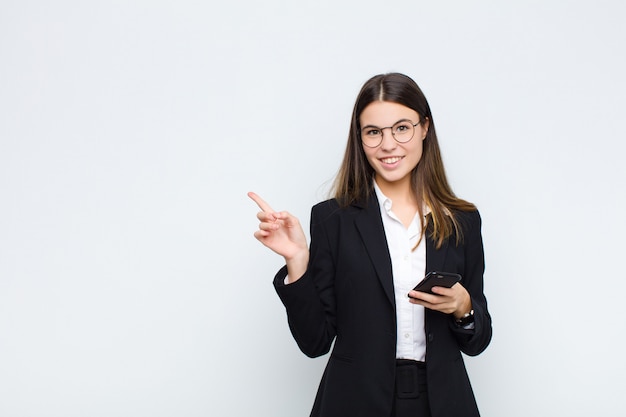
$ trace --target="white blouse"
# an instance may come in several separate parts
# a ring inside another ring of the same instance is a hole
[[[392,211],[392,201],[384,195],[374,180],[374,188],[379,202],[382,219],[391,259],[396,307],[397,333],[396,358],[425,361],[426,347],[426,342],[424,320],[424,307],[410,303],[407,294],[425,276],[426,262],[426,239],[421,239],[418,247],[412,251],[419,239],[422,231],[418,212],[407,229]],[[426,209],[423,215],[427,215]]]

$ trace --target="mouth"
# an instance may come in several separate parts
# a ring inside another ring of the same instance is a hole
[[[404,157],[389,157],[387,158],[380,158],[379,160],[384,164],[393,164],[401,160]]]

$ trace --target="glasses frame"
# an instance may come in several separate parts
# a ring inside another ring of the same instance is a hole
[[[375,148],[379,147],[382,143],[384,138],[384,134],[383,133],[384,129],[390,129],[393,139],[398,143],[402,144],[407,143],[411,141],[415,135],[415,128],[423,122],[421,118],[417,123],[413,124],[413,122],[409,119],[404,119],[398,121],[391,126],[385,127],[370,126],[366,126],[366,128],[375,128],[381,132],[380,136],[380,140],[377,144],[373,146],[366,143],[363,139],[363,132],[364,128],[361,128],[359,133],[361,141],[363,145],[369,148]],[[402,122],[408,122],[413,126],[413,133],[408,140],[402,141],[397,139],[394,132],[393,127]]]

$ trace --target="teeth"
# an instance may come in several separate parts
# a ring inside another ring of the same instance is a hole
[[[388,164],[391,164],[396,162],[400,160],[402,158],[400,157],[393,157],[389,158],[385,158],[381,159],[381,162]]]

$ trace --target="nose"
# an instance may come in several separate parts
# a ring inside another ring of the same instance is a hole
[[[397,143],[392,133],[391,127],[385,127],[387,128],[382,128],[381,131],[382,137],[381,148],[386,149],[394,149],[397,145]]]

